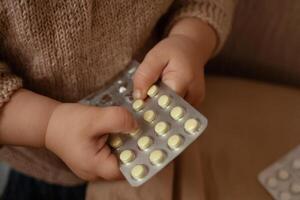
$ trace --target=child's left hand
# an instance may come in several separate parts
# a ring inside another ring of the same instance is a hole
[[[148,88],[160,78],[168,86],[180,95],[186,98],[192,105],[196,105],[203,100],[205,92],[204,73],[204,66],[215,48],[216,42],[216,35],[210,26],[198,19],[190,18],[178,22],[171,31],[168,37],[164,39],[151,49],[147,54],[135,74],[133,79],[134,83],[134,97],[144,99],[146,95]]]

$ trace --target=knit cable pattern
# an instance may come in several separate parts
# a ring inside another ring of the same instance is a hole
[[[237,0],[226,0],[226,4],[220,0],[188,0],[186,1],[179,1],[177,5],[179,9],[176,9],[172,17],[169,25],[168,30],[179,20],[186,17],[195,17],[200,19],[208,23],[216,31],[218,40],[216,50],[215,48],[214,55],[215,55],[221,50],[230,31],[232,22],[233,13]]]

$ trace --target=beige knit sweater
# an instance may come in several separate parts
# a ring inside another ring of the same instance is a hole
[[[22,1],[0,0],[0,105],[4,106],[14,91],[22,87],[64,102],[75,102],[79,100],[100,87],[125,67],[135,55],[140,54],[146,43],[154,34],[163,32],[162,26],[156,26],[160,18],[164,29],[170,26],[177,20],[184,17],[196,17],[208,22],[216,31],[218,35],[220,49],[229,31],[234,5],[234,0],[186,0],[175,2],[171,0],[120,0],[116,1],[102,0],[85,0]],[[25,173],[49,182],[69,185],[81,182],[56,156],[44,149],[36,149],[7,146],[2,148],[0,152],[1,158],[6,160],[15,168]]]

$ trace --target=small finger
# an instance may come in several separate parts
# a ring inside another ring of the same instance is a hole
[[[169,62],[166,68],[163,73],[162,80],[164,83],[179,95],[183,97],[186,93],[190,85],[193,81],[195,75],[192,70],[193,68],[183,63],[179,62],[175,60],[171,60],[173,61]]]
[[[106,145],[98,152],[98,154],[95,159],[96,165],[96,174],[100,177],[106,180],[115,180],[120,179],[123,177],[120,171],[117,157],[111,152],[110,148]]]
[[[169,72],[164,75],[162,79],[163,83],[167,85],[168,87],[174,91],[179,95],[183,97],[184,97],[187,91],[189,83],[189,80],[183,78],[179,76],[180,75],[176,72]]]
[[[134,88],[133,96],[137,99],[144,99],[146,96],[147,91],[151,85],[155,83],[159,78],[163,70],[167,64],[168,62],[167,56],[159,55],[156,50],[151,50],[146,56],[143,61],[140,65],[135,73],[133,78]]]
[[[198,108],[201,103],[203,102],[204,98],[204,94],[200,94],[196,95],[188,91],[185,97],[186,101],[190,103],[190,104],[196,108]]]
[[[205,85],[204,76],[203,79],[201,78],[198,79],[198,81],[193,82],[189,88],[187,93],[185,97],[186,100],[192,105],[197,108],[199,107],[199,106],[203,101],[205,97]]]

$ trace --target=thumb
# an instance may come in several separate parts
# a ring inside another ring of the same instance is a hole
[[[146,96],[147,91],[151,85],[155,83],[159,78],[163,70],[167,64],[168,60],[166,56],[161,56],[157,53],[156,53],[155,49],[152,49],[146,56],[143,61],[138,68],[133,78],[134,90],[133,94],[134,98],[139,99],[144,99]]]
[[[109,107],[101,108],[99,111],[98,116],[100,116],[95,122],[93,125],[95,130],[95,132],[106,133],[123,133],[121,132],[127,133],[135,130],[139,127],[137,122],[132,115],[128,110],[122,107],[116,106],[111,106],[113,107]]]

